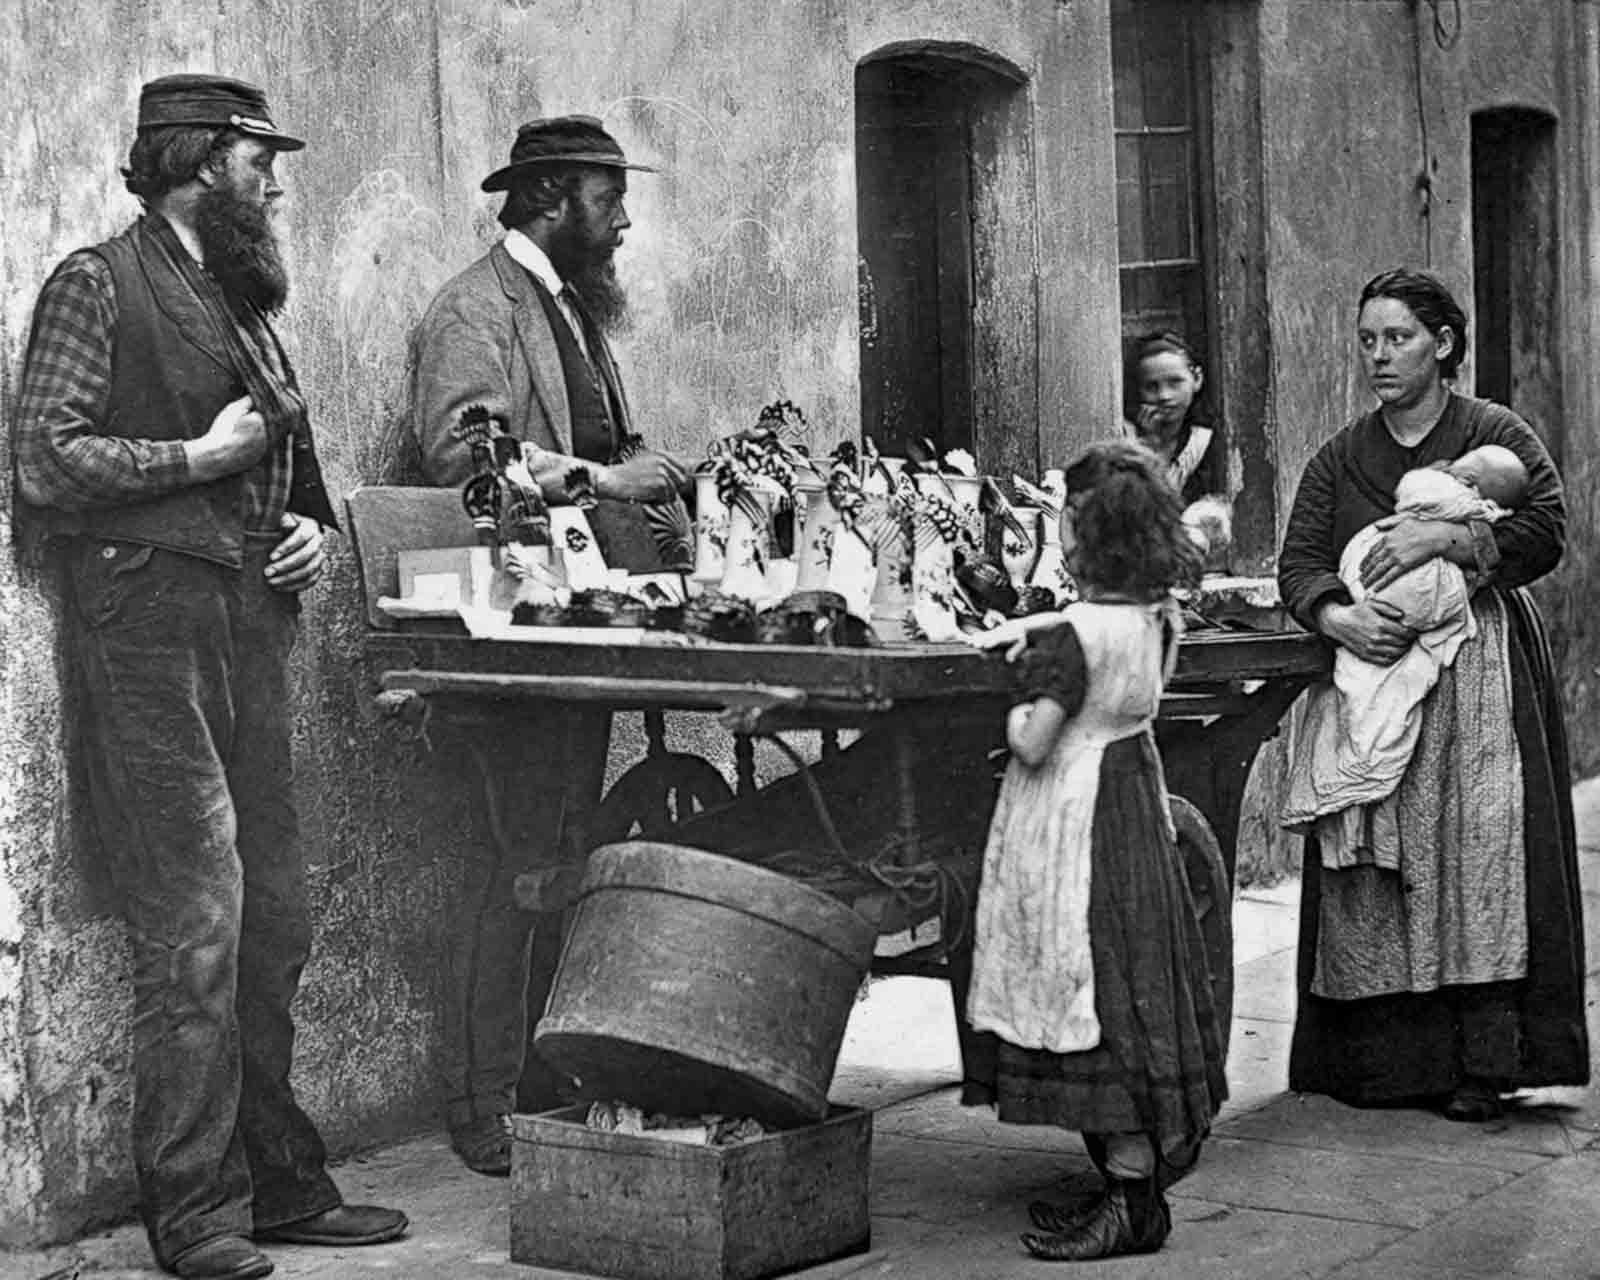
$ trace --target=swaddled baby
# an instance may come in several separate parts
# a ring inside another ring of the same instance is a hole
[[[1410,471],[1402,477],[1396,489],[1396,515],[1463,524],[1472,520],[1494,522],[1523,500],[1527,479],[1526,469],[1512,451],[1499,445],[1484,445],[1451,462]],[[1401,609],[1401,624],[1420,633],[1431,631],[1464,614],[1470,620],[1469,595],[1463,570],[1445,557],[1437,557],[1403,574],[1372,597]],[[1382,534],[1377,522],[1359,531],[1347,545],[1340,559],[1340,576],[1358,604],[1369,595],[1361,584],[1359,571],[1363,558]],[[1470,622],[1462,641],[1474,634]],[[1459,639],[1444,662],[1452,660]],[[1341,656],[1361,662],[1341,649]]]
[[[1283,817],[1285,826],[1304,829],[1320,818],[1380,800],[1394,791],[1409,764],[1421,727],[1421,704],[1464,642],[1477,634],[1466,574],[1443,555],[1417,566],[1373,594],[1360,583],[1361,561],[1383,533],[1377,522],[1356,533],[1340,557],[1340,576],[1356,603],[1369,597],[1399,609],[1401,624],[1419,633],[1406,654],[1389,666],[1367,662],[1342,647],[1336,653],[1332,686],[1317,689],[1310,698],[1291,767]],[[1460,523],[1499,520],[1524,499],[1528,472],[1512,450],[1487,444],[1449,463],[1405,473],[1396,489],[1396,515]],[[1361,842],[1351,814],[1344,840],[1324,838],[1325,862],[1347,866],[1345,854]]]

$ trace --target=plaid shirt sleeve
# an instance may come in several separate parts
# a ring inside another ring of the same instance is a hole
[[[190,483],[183,442],[119,438],[101,433],[110,419],[109,402],[117,313],[113,282],[108,267],[98,255],[81,251],[67,258],[43,287],[36,307],[18,403],[13,450],[20,493],[32,505],[75,511],[122,505],[158,497]]]

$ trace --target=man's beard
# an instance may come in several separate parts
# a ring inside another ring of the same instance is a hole
[[[217,185],[204,191],[195,204],[195,224],[205,265],[230,299],[250,303],[268,315],[277,314],[285,304],[289,280],[268,208],[241,197],[231,186]]]
[[[626,332],[630,318],[626,291],[618,279],[612,249],[595,245],[576,222],[570,222],[557,230],[550,246],[550,260],[564,281],[578,296],[591,319],[607,334]]]

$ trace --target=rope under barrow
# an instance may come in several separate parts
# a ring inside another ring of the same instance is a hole
[[[796,766],[825,838],[825,847],[834,860],[857,877],[887,888],[906,911],[908,920],[915,922],[922,910],[936,905],[941,923],[941,947],[947,954],[961,943],[966,929],[968,893],[960,878],[940,863],[930,860],[902,866],[895,857],[905,849],[905,838],[894,834],[872,855],[858,858],[849,851],[834,822],[821,789],[811,771],[810,765],[789,743],[776,733],[756,734],[772,742]],[[798,868],[796,855],[779,855],[764,863],[772,869],[794,874]]]

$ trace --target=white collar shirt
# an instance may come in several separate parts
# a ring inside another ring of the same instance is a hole
[[[506,232],[503,243],[508,255],[525,269],[549,291],[568,324],[586,358],[591,357],[582,321],[573,305],[565,283],[542,248],[519,230],[511,229]]]

